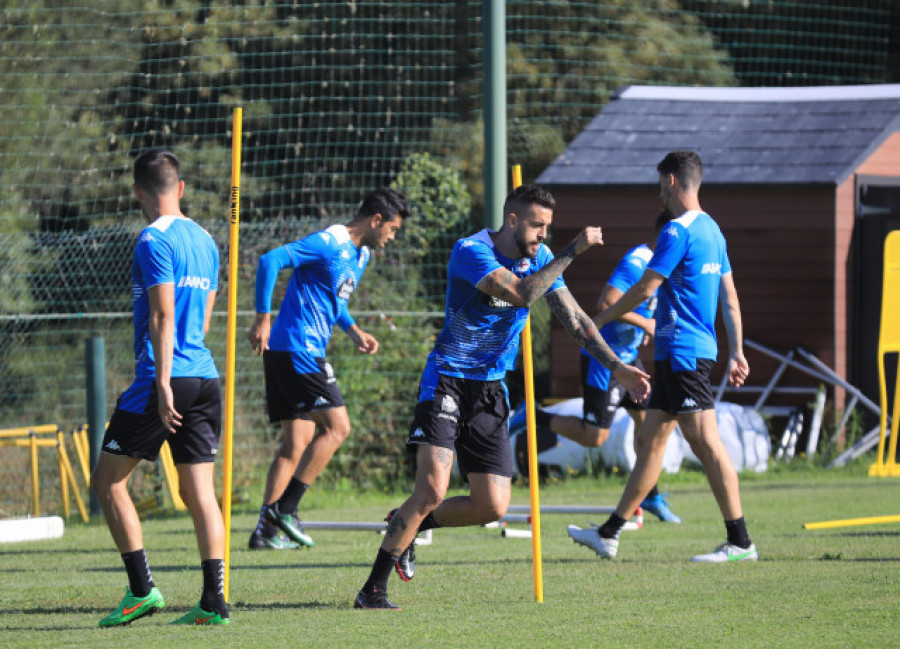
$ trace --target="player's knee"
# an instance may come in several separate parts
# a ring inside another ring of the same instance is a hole
[[[590,447],[599,447],[607,441],[609,434],[609,428],[603,429],[590,426],[584,426],[584,432],[585,446]]]
[[[425,516],[438,507],[444,499],[446,491],[439,488],[433,485],[428,485],[423,487],[419,487],[414,493],[414,497],[416,501],[416,509],[419,514]]]
[[[496,521],[506,514],[508,507],[508,501],[499,501],[493,500],[484,504],[480,510],[481,516],[484,523]]]
[[[321,428],[321,434],[331,439],[334,445],[340,445],[349,437],[351,430],[351,426],[349,420],[336,420]]]

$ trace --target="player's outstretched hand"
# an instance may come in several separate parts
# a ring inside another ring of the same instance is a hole
[[[650,391],[650,375],[633,366],[622,364],[616,368],[615,375],[617,380],[628,392],[635,402],[640,402],[648,396]]]
[[[590,226],[585,228],[579,233],[575,239],[575,254],[581,254],[594,246],[603,245],[602,227]]]
[[[360,353],[370,355],[376,353],[379,347],[379,343],[375,337],[362,330],[355,324],[347,329],[347,333]]]
[[[740,352],[732,356],[729,360],[728,372],[729,382],[730,386],[738,387],[742,386],[749,374],[749,365],[745,357]]]

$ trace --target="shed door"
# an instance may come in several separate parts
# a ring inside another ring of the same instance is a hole
[[[889,231],[900,229],[900,179],[861,176],[857,180],[857,216],[854,234],[854,290],[852,298],[852,338],[850,345],[852,353],[850,382],[876,403],[879,402],[877,370],[877,350],[880,324],[884,241]],[[894,394],[892,377],[896,375],[896,362],[888,363],[888,396]],[[877,420],[873,418],[866,423],[877,426]]]

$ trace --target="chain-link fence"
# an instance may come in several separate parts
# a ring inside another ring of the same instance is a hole
[[[185,210],[214,234],[222,250],[223,282],[209,343],[222,369],[225,356],[225,284],[232,110],[241,105],[244,114],[234,483],[260,483],[278,435],[264,416],[262,367],[242,338],[252,318],[254,269],[260,253],[333,222],[346,222],[363,194],[381,184],[393,184],[413,197],[418,217],[396,243],[375,259],[350,305],[361,326],[379,338],[382,349],[374,359],[357,355],[338,332],[329,350],[356,429],[325,475],[372,485],[402,475],[402,443],[415,397],[418,377],[443,309],[443,273],[454,238],[482,225],[481,2],[465,0],[407,2],[132,0],[7,0],[0,12],[0,213],[0,428],[54,423],[68,430],[86,419],[84,338],[105,337],[108,408],[132,377],[129,268],[134,238],[143,223],[130,193],[130,168],[135,156],[147,146],[169,146],[180,156],[187,185]],[[525,178],[534,178],[603,106],[614,91],[624,84],[787,85],[896,82],[898,7],[890,0],[843,1],[629,0],[598,2],[507,0],[507,39],[509,160],[523,165]],[[0,509],[19,514],[27,512],[28,459],[20,448],[0,447]],[[58,480],[54,461],[42,461],[42,487],[51,491]]]

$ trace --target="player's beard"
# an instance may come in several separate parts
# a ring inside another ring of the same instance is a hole
[[[533,258],[536,254],[541,242],[539,241],[533,242],[525,240],[518,232],[516,235],[516,243],[522,257]],[[531,253],[529,249],[532,246],[536,247],[534,253]]]

